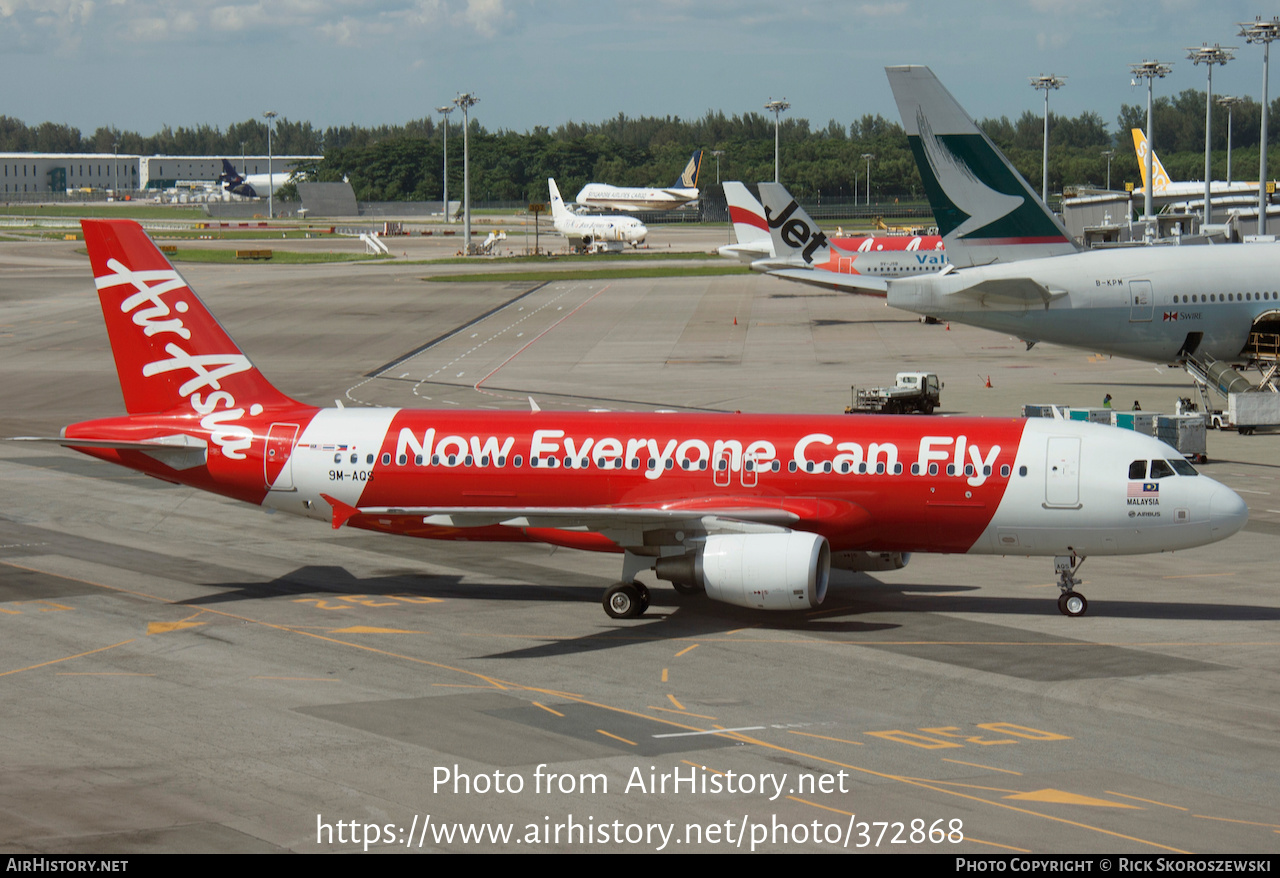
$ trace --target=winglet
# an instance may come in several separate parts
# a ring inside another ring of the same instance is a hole
[[[357,508],[349,505],[325,493],[319,494],[325,501],[329,503],[332,509],[332,527],[336,530],[342,527],[351,517],[359,512]]]

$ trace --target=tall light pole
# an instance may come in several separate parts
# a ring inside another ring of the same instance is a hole
[[[790,108],[790,104],[786,99],[776,100],[771,98],[764,106],[765,109],[774,113],[775,117],[775,183],[780,183],[780,114]]]
[[[444,139],[443,148],[443,185],[444,205],[442,213],[446,224],[451,222],[449,211],[448,188],[448,165],[447,148],[448,116],[454,109],[453,104],[435,108],[437,112],[443,115],[443,135]]]
[[[875,158],[875,154],[870,153],[861,154],[861,158],[866,161],[867,169],[866,189],[867,193],[866,198],[866,205],[869,206],[870,204],[871,180],[870,182],[870,162]],[[856,190],[855,192],[855,204],[856,202]]]
[[[1048,200],[1048,153],[1049,131],[1049,91],[1058,89],[1065,84],[1065,78],[1051,74],[1047,75],[1042,74],[1038,76],[1030,78],[1030,83],[1033,88],[1044,91],[1044,122],[1042,172],[1042,200],[1047,206]]]
[[[272,136],[273,122],[278,114],[274,111],[268,111],[263,113],[263,117],[267,119],[269,164],[268,175],[269,205],[269,218],[274,218],[273,202],[274,188],[273,163],[272,152]]]
[[[1116,154],[1116,150],[1112,149],[1109,149],[1101,151],[1101,155],[1107,159],[1107,178],[1106,189],[1110,192],[1111,186],[1111,166],[1113,158]]]
[[[1275,17],[1270,21],[1264,21],[1260,16],[1252,23],[1239,23],[1241,36],[1245,37],[1247,43],[1261,43],[1264,48],[1260,153],[1258,235],[1266,235],[1266,209],[1268,201],[1267,184],[1267,138],[1268,114],[1269,45],[1280,33],[1280,17]]]
[[[1141,78],[1146,79],[1148,95],[1147,108],[1147,124],[1146,135],[1147,147],[1144,159],[1146,180],[1144,206],[1144,219],[1149,221],[1153,215],[1153,193],[1154,187],[1152,155],[1154,150],[1153,129],[1153,79],[1163,78],[1171,72],[1171,66],[1155,60],[1149,61],[1145,60],[1139,64],[1130,65],[1134,82]]]
[[[464,234],[465,244],[464,251],[468,256],[471,252],[471,227],[469,177],[469,109],[480,100],[471,93],[462,93],[457,96],[453,103],[463,110],[464,116]]]
[[[720,185],[720,157],[725,154],[725,150],[712,150],[711,155],[716,158],[717,170],[717,185]]]
[[[1214,65],[1224,65],[1234,57],[1231,50],[1236,47],[1223,48],[1216,43],[1212,48],[1203,43],[1201,47],[1188,47],[1188,58],[1196,65],[1203,64],[1207,66],[1208,76],[1206,101],[1205,165],[1204,178],[1204,207],[1202,225],[1206,225],[1212,222],[1211,195],[1211,113],[1213,99],[1212,82],[1212,72]]]
[[[1235,96],[1222,96],[1217,99],[1216,103],[1227,108],[1228,115],[1227,153],[1226,176],[1226,181],[1229,186],[1232,180],[1232,170],[1231,157],[1233,137],[1233,107],[1243,102],[1243,99]]]

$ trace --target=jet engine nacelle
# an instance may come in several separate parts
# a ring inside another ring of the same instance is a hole
[[[792,531],[781,533],[708,536],[701,551],[685,556],[659,559],[655,567],[657,577],[680,585],[701,587],[711,599],[743,607],[766,610],[796,610],[817,607],[824,600],[829,580],[831,554],[827,540],[821,535]]]

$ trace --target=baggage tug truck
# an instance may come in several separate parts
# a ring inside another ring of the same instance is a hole
[[[852,404],[845,409],[845,414],[870,413],[894,414],[915,413],[932,414],[940,404],[940,391],[943,386],[935,373],[915,372],[899,372],[896,377],[894,386],[886,388],[866,388],[852,387]]]

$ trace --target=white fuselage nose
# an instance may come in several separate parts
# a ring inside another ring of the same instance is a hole
[[[1108,555],[1153,553],[1209,544],[1232,535],[1246,525],[1249,513],[1243,500],[1229,488],[1195,471],[1175,449],[1152,437],[1113,427],[1054,419],[1029,419],[1006,492],[992,521],[972,552],[1017,555]]]

